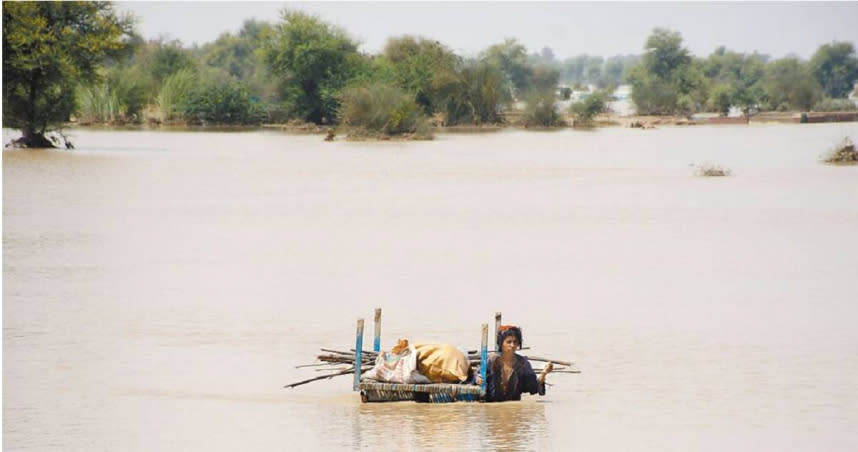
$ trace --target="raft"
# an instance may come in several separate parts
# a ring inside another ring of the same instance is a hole
[[[361,376],[370,368],[361,369],[370,365],[381,353],[381,309],[375,309],[374,339],[372,350],[363,350],[364,319],[357,319],[355,346],[351,351],[341,351],[330,349],[320,349],[327,354],[316,356],[321,363],[301,365],[296,367],[312,367],[328,365],[350,365],[350,368],[335,369],[335,372],[286,385],[287,389],[312,382],[348,374],[354,374],[352,390],[359,393],[361,402],[366,403],[410,401],[429,403],[475,402],[486,401],[486,373],[488,358],[488,324],[482,324],[482,337],[480,351],[472,350],[465,353],[472,366],[479,360],[482,385],[463,383],[394,383],[369,379],[361,380]],[[554,372],[573,373],[581,373],[571,362],[532,356],[523,356],[530,360],[549,362],[566,367],[555,368]],[[495,312],[495,337],[501,326],[501,312]],[[492,353],[500,351],[493,346]]]
[[[360,391],[361,401],[365,403],[370,402],[383,402],[406,401],[410,400],[428,403],[475,402],[485,400],[486,365],[488,353],[488,324],[482,324],[482,340],[480,352],[481,385],[444,383],[408,384],[367,381],[361,381],[362,350],[364,321],[360,318],[357,323],[354,366],[355,374],[353,390]],[[381,315],[381,309],[376,309],[374,319],[374,330],[373,352],[380,353]],[[497,312],[495,316],[495,332],[501,326],[501,313]]]

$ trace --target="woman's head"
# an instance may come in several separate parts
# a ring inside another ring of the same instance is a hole
[[[519,349],[521,347],[523,342],[521,329],[519,327],[510,325],[503,325],[498,328],[496,343],[497,343],[498,349],[502,349],[502,345],[507,337],[514,337],[516,340]]]

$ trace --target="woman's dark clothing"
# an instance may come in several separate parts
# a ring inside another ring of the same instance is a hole
[[[492,355],[487,363],[486,382],[486,401],[493,402],[516,400],[521,400],[521,393],[545,395],[545,384],[539,384],[538,379],[529,361],[525,358],[516,354],[512,370],[507,382],[503,382],[503,364],[500,354]]]

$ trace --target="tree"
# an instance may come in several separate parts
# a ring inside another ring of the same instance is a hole
[[[446,97],[445,105],[448,124],[457,124],[470,123],[479,124],[500,123],[504,122],[504,111],[512,100],[508,82],[503,72],[497,65],[485,60],[466,62],[455,83]]]
[[[822,98],[822,89],[816,80],[811,74],[808,65],[795,58],[785,58],[769,63],[765,68],[765,72],[762,82],[762,86],[770,108],[779,110],[792,109],[809,110]]]
[[[526,50],[524,46],[514,39],[507,39],[502,43],[493,45],[483,52],[482,57],[487,62],[496,66],[501,69],[511,82],[517,95],[527,90],[532,72],[532,67],[528,64]]]
[[[75,106],[75,88],[78,83],[93,83],[99,79],[98,69],[106,56],[121,50],[124,46],[123,38],[129,34],[133,19],[118,17],[109,2],[3,2],[3,126],[22,130],[21,145],[31,147],[49,147],[53,144],[45,138],[45,133],[68,119]]]
[[[699,62],[692,58],[688,50],[682,47],[682,39],[679,33],[663,29],[656,28],[646,42],[644,47],[646,51],[640,65],[631,70],[628,78],[632,86],[632,99],[640,114],[663,114],[690,113],[700,108],[707,100],[706,80]]]
[[[267,43],[265,54],[266,63],[272,74],[280,80],[280,94],[292,115],[313,123],[334,122],[339,104],[339,92],[361,69],[364,62],[362,57],[357,51],[357,45],[342,29],[328,24],[316,17],[303,12],[284,10],[281,15],[281,22],[276,27],[272,40]]]
[[[451,84],[455,83],[456,73],[461,63],[461,59],[448,48],[437,41],[407,35],[396,38],[391,38],[387,41],[382,56],[374,61],[377,66],[389,65],[392,80],[395,84],[413,95],[414,99],[421,107],[425,113],[430,115],[443,108],[444,97]]]
[[[812,73],[821,86],[825,94],[834,98],[846,98],[853,88],[853,84],[858,78],[858,59],[855,55],[855,46],[849,42],[835,42],[822,45],[811,58],[810,63]]]

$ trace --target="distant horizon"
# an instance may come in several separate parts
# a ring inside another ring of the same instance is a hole
[[[597,3],[431,2],[116,2],[116,9],[121,12],[132,12],[138,18],[137,31],[147,40],[163,38],[180,40],[184,47],[201,46],[214,41],[223,33],[236,34],[247,19],[276,23],[280,21],[279,12],[285,8],[303,10],[345,30],[349,36],[359,42],[361,52],[379,54],[388,38],[409,34],[437,40],[460,55],[471,56],[506,38],[514,38],[523,44],[529,53],[539,52],[543,47],[550,47],[558,61],[584,54],[605,57],[642,54],[644,42],[655,27],[666,28],[681,33],[685,47],[698,57],[705,57],[721,46],[739,53],[759,53],[777,59],[792,55],[808,60],[821,45],[835,41],[858,43],[858,28],[853,24],[858,17],[858,2],[835,2],[659,3],[637,2]],[[195,21],[188,17],[203,17],[200,9],[205,9],[205,20]]]

